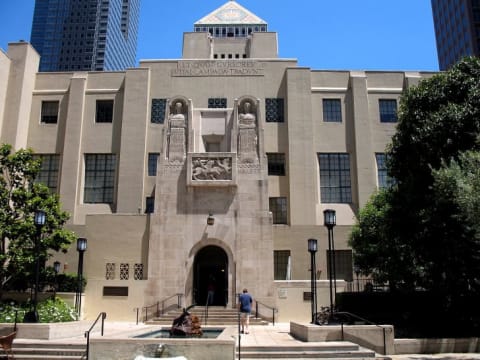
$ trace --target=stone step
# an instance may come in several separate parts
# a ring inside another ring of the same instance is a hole
[[[241,357],[247,359],[321,359],[368,359],[370,360],[375,359],[376,354],[370,350],[361,348],[357,345],[352,343],[336,344],[326,344],[315,345],[285,346],[249,346],[241,347]],[[237,348],[237,356],[238,354],[238,346]]]
[[[57,344],[49,342],[50,343],[43,343],[32,341],[34,342],[29,342],[13,343],[13,352],[16,360],[52,359],[79,360],[83,358],[86,352],[86,345],[80,344],[59,343]]]

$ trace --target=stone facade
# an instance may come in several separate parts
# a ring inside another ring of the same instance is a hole
[[[276,288],[274,279],[310,280],[310,256],[307,250],[307,238],[318,238],[317,272],[321,281],[327,280],[327,232],[323,225],[323,209],[336,209],[335,250],[352,259],[346,239],[358,211],[378,186],[377,154],[383,153],[395,129],[395,122],[381,122],[379,102],[385,99],[396,102],[405,88],[432,74],[419,72],[321,71],[297,66],[297,60],[278,58],[276,33],[255,31],[244,37],[215,37],[207,30],[184,34],[183,58],[176,60],[145,60],[136,68],[120,72],[82,72],[38,73],[39,56],[28,43],[10,43],[7,53],[0,53],[0,140],[17,148],[32,147],[39,155],[59,155],[57,191],[65,210],[72,214],[69,225],[80,236],[88,238],[84,269],[88,283],[83,304],[85,318],[94,319],[100,311],[107,311],[110,319],[134,320],[134,309],[148,306],[176,294],[184,294],[183,304],[205,304],[207,287],[215,283],[215,305],[235,306],[235,295],[245,287],[262,303],[275,307],[281,291]],[[348,154],[349,188],[351,199],[339,201],[322,199],[322,190],[320,154]],[[97,168],[106,158],[113,166],[109,185],[99,184],[91,176],[108,176],[90,167],[94,159]],[[65,271],[75,272],[78,256],[73,245],[69,254],[55,254],[54,259],[66,264]],[[46,123],[41,110],[47,101],[58,104],[57,121]],[[110,121],[99,122],[99,105],[112,105]],[[269,169],[267,157],[278,154],[283,173]],[[352,279],[352,267],[347,263],[338,265],[344,280]],[[329,100],[334,100],[336,121],[327,120]],[[296,298],[280,301],[288,304],[306,302],[297,289]],[[98,200],[90,185],[109,199]]]

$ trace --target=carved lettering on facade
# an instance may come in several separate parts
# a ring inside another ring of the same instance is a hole
[[[209,180],[213,181],[218,180],[232,180],[232,160],[230,157],[216,158],[208,158],[196,157],[192,159],[192,180]]]
[[[224,61],[206,60],[190,61],[179,61],[177,64],[177,68],[172,70],[171,75],[179,77],[197,77],[220,76],[264,76],[264,69],[258,61],[250,60],[240,60]]]

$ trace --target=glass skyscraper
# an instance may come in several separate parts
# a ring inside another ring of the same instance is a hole
[[[31,35],[31,43],[41,56],[40,65],[40,71],[87,71],[120,70],[135,66],[138,28],[140,7],[140,0],[36,0]]]
[[[471,55],[480,56],[480,0],[431,0],[435,29],[437,48],[440,70],[445,70],[460,60],[462,57]]]

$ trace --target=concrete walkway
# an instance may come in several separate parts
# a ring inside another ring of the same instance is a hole
[[[237,342],[240,335],[241,347],[254,346],[301,346],[306,344],[294,338],[290,334],[290,323],[278,323],[274,326],[270,325],[261,325],[251,326],[248,334],[238,334],[238,326],[226,326],[222,338],[234,338]],[[145,333],[158,328],[158,326],[130,323],[132,322],[112,322],[106,321],[104,328],[104,337],[115,338],[120,338],[129,337],[133,334]],[[454,354],[441,353],[443,354],[430,354],[389,355],[386,357],[395,360],[426,360],[430,359],[443,360],[469,360],[480,359],[480,353]],[[86,343],[83,334],[86,329],[79,329],[81,335],[72,338],[51,340],[55,342],[76,343]],[[100,326],[97,326],[91,334],[91,338],[96,338],[100,337]],[[29,341],[26,339],[16,339],[15,341],[20,343]],[[309,343],[307,344],[314,345],[320,343]]]

